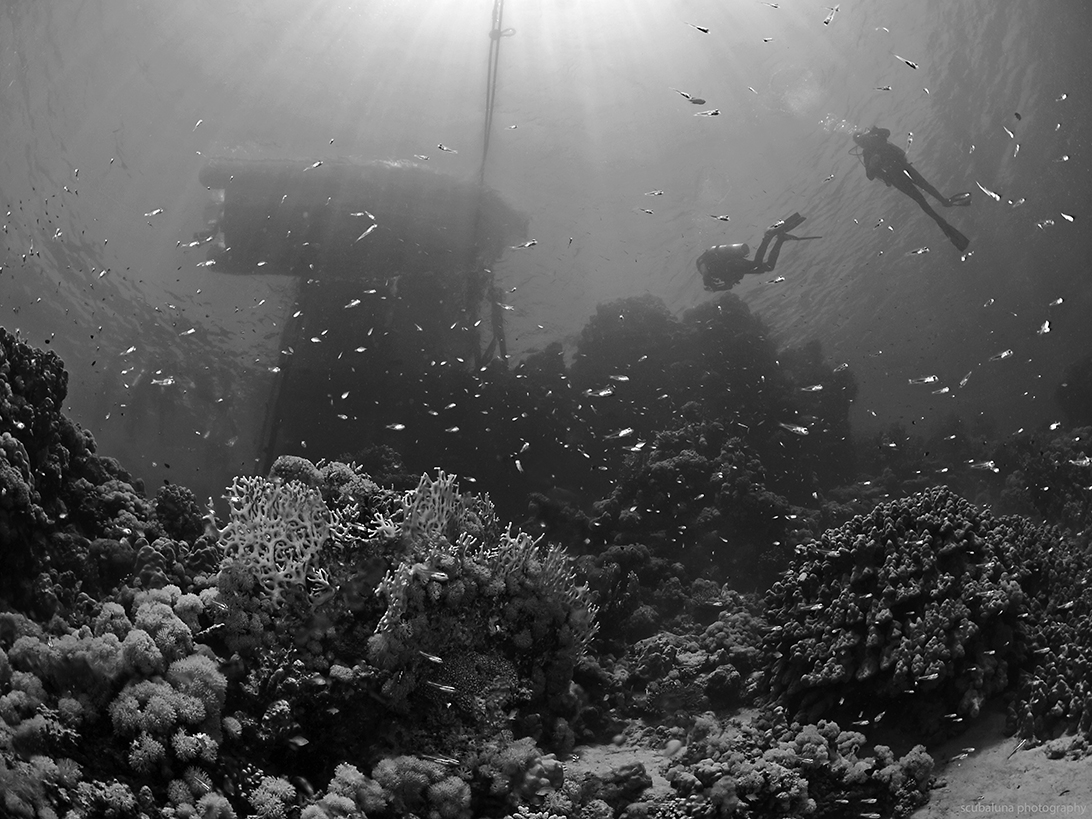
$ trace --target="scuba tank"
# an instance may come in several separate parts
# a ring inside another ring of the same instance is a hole
[[[749,254],[750,250],[747,243],[737,243],[726,245],[719,245],[710,249],[715,252],[717,256],[739,258],[744,258]]]

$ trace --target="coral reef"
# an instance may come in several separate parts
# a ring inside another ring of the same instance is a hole
[[[725,724],[707,717],[698,717],[684,744],[675,753],[668,777],[677,793],[686,799],[686,816],[764,817],[829,816],[905,817],[925,802],[932,778],[933,760],[919,744],[898,760],[887,746],[877,745],[867,753],[867,741],[861,733],[842,730],[836,722],[824,721],[814,724],[787,723],[777,713],[750,724],[739,722]]]
[[[142,485],[60,412],[68,379],[59,360],[0,330],[0,652],[0,814],[32,817],[270,817],[296,819],[428,817],[905,816],[925,799],[933,763],[921,745],[900,756],[878,742],[878,729],[902,729],[925,741],[959,732],[996,694],[1006,697],[1010,730],[1060,757],[1084,753],[1092,736],[1092,595],[1084,481],[1087,431],[1008,442],[1009,482],[985,475],[1019,512],[1071,526],[1069,533],[1023,516],[999,517],[941,487],[875,505],[868,500],[920,480],[917,454],[886,462],[891,482],[837,491],[852,381],[825,365],[816,346],[779,354],[745,306],[726,296],[676,320],[651,299],[610,304],[590,323],[570,374],[558,349],[543,352],[514,373],[490,369],[460,384],[481,391],[508,422],[465,409],[471,444],[523,476],[521,457],[542,448],[542,459],[519,489],[541,488],[529,526],[508,527],[485,494],[463,491],[454,475],[440,471],[409,481],[390,450],[361,453],[384,471],[382,482],[361,463],[280,457],[267,477],[239,476],[228,489],[226,522],[202,511],[186,488],[167,484],[149,501]],[[653,793],[649,768],[636,760],[588,773],[567,764],[577,743],[627,739],[663,747],[672,791]],[[550,475],[573,462],[581,491],[606,486],[593,516],[550,486]],[[761,586],[779,577],[764,598],[732,589]],[[750,722],[729,714],[742,704],[754,707]]]
[[[767,615],[772,624],[767,646],[776,660],[767,671],[771,692],[792,711],[809,720],[830,715],[847,715],[854,725],[895,724],[930,739],[959,732],[962,722],[978,715],[985,701],[997,694],[1017,689],[1011,719],[1024,735],[1045,739],[1066,726],[1088,729],[1090,700],[1081,676],[1088,642],[1071,620],[1057,618],[1058,611],[1086,612],[1092,603],[1087,584],[1092,572],[1088,551],[1052,530],[1019,517],[997,518],[941,487],[902,500],[889,502],[797,548],[797,559],[767,594]]]

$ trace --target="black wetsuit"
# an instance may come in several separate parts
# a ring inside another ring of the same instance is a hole
[[[698,269],[702,276],[705,289],[712,291],[721,291],[731,289],[747,274],[768,272],[774,269],[782,246],[786,237],[785,232],[769,229],[765,234],[754,259],[746,259],[746,245],[720,245],[712,247],[703,252],[696,262]],[[769,258],[765,260],[765,253],[776,236]]]
[[[934,220],[953,244],[963,253],[969,245],[969,240],[945,220],[930,206],[922,192],[926,192],[947,208],[954,204],[933,186],[912,166],[903,150],[887,141],[891,132],[887,129],[873,126],[868,132],[854,135],[854,140],[862,149],[862,161],[866,169],[866,175],[870,180],[880,178],[889,186],[893,186],[916,201],[924,212]]]

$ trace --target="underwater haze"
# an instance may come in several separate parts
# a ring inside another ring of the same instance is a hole
[[[72,378],[65,410],[151,488],[168,479],[218,497],[232,476],[267,467],[272,401],[288,402],[284,360],[300,300],[301,276],[255,268],[239,276],[209,263],[208,220],[218,204],[198,176],[216,158],[314,165],[392,160],[488,186],[525,224],[488,265],[501,300],[508,366],[558,341],[571,360],[582,330],[601,304],[648,294],[676,315],[719,297],[704,290],[694,262],[708,246],[746,241],[754,250],[766,226],[797,211],[808,219],[799,231],[820,239],[785,245],[775,272],[746,277],[733,291],[770,330],[781,348],[817,341],[830,365],[846,365],[858,384],[850,416],[858,440],[892,427],[926,436],[952,425],[999,437],[1063,420],[1055,395],[1069,368],[1092,353],[1089,123],[1089,9],[1076,0],[921,2],[799,0],[424,2],[193,1],[168,3],[63,0],[49,3],[7,2],[0,13],[0,201],[5,209],[0,280],[0,323],[63,357]],[[971,242],[962,255],[906,195],[867,179],[850,135],[873,125],[884,127],[921,173],[947,195],[969,190],[973,205],[942,212]],[[282,449],[316,458],[340,453],[309,449],[302,434]],[[296,341],[304,345],[330,328],[313,326]],[[349,310],[330,316],[330,323],[356,321]],[[322,410],[338,416],[337,394]],[[533,468],[534,450],[518,466]]]

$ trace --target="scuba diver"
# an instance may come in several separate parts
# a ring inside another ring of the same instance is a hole
[[[922,193],[923,190],[940,202],[945,207],[971,205],[971,192],[958,193],[949,198],[944,196],[917,171],[908,160],[904,151],[887,141],[891,132],[887,129],[874,126],[869,130],[853,134],[853,140],[861,150],[859,155],[869,180],[879,177],[889,187],[893,186],[915,200],[924,212],[931,217],[960,252],[965,252],[970,240],[944,220],[929,204]]]
[[[720,291],[731,289],[745,274],[770,272],[774,269],[783,243],[787,240],[797,241],[822,238],[818,236],[799,237],[790,235],[790,231],[804,222],[806,218],[795,212],[789,217],[772,225],[766,230],[754,260],[747,259],[750,249],[746,243],[714,246],[703,252],[696,261],[697,269],[702,274],[705,290]],[[768,261],[764,257],[772,240],[773,245]]]

